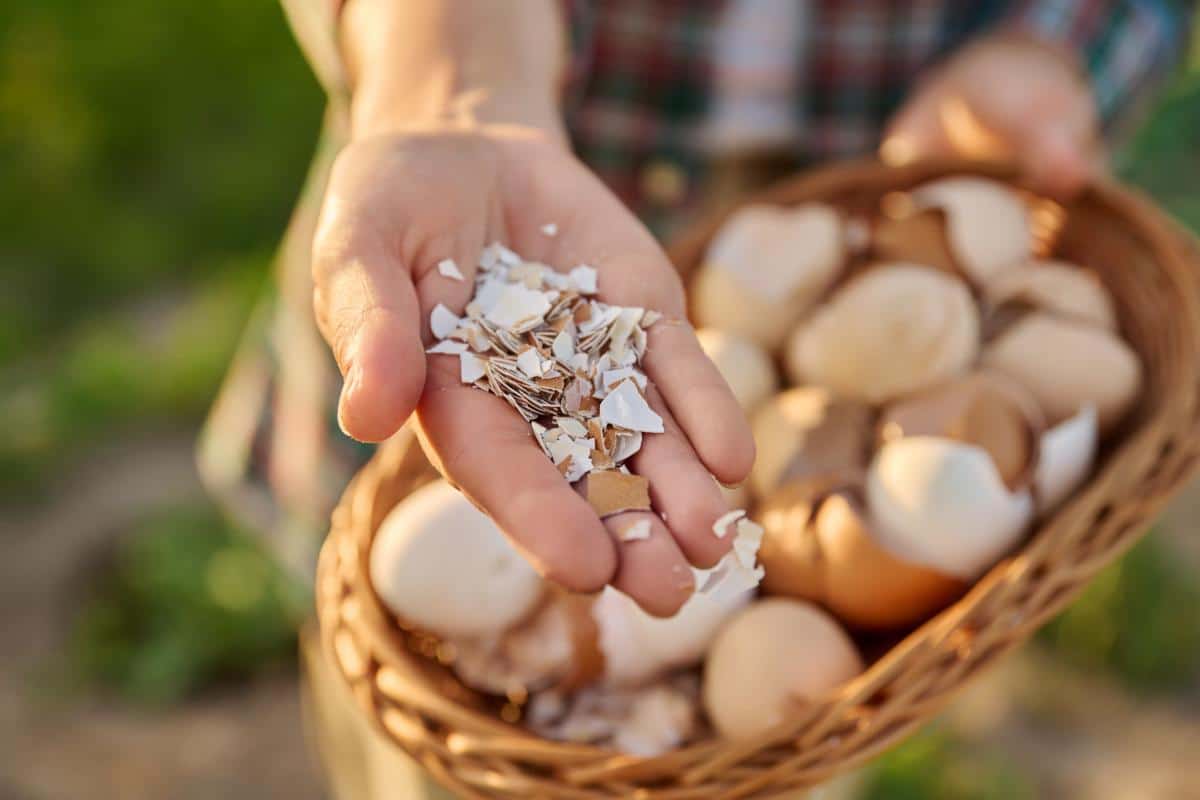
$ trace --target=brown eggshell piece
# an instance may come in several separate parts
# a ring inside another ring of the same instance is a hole
[[[887,441],[906,436],[939,436],[978,446],[988,452],[1007,486],[1013,490],[1027,482],[1034,464],[1037,438],[1042,428],[1041,414],[1033,397],[1023,387],[1002,375],[986,372],[977,372],[896,403],[883,414],[879,427],[881,441]]]
[[[857,484],[862,478],[846,475],[791,481],[772,494],[760,507],[758,513],[764,532],[758,556],[765,570],[762,586],[767,593],[784,595],[820,602],[825,596],[825,569],[819,543],[811,527],[813,517],[821,502],[832,490]]]
[[[961,276],[947,241],[945,231],[946,221],[944,212],[936,207],[895,217],[883,215],[878,218],[873,231],[872,248],[874,254],[879,260],[908,262],[930,267],[949,274]]]
[[[911,625],[944,607],[968,588],[966,583],[923,566],[901,560],[876,543],[860,505],[845,493],[834,493],[822,502],[812,522],[824,566],[824,604],[849,625],[862,629],[881,630]]]

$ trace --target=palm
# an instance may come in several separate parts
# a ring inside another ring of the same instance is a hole
[[[743,479],[754,452],[740,410],[685,324],[681,284],[651,236],[581,164],[555,145],[519,134],[396,136],[365,143],[343,155],[329,193],[318,244],[336,243],[329,276],[318,270],[318,314],[343,367],[353,364],[342,409],[343,425],[361,438],[382,438],[394,431],[414,406],[426,448],[444,474],[484,508],[542,571],[572,589],[593,590],[611,580],[653,612],[670,613],[692,590],[688,562],[709,566],[729,545],[712,534],[710,525],[726,508],[710,473],[729,483]],[[526,424],[504,401],[460,383],[457,358],[424,355],[430,310],[440,302],[460,313],[469,299],[480,249],[492,241],[504,242],[527,258],[565,269],[584,262],[598,268],[600,297],[607,302],[655,308],[668,319],[652,328],[645,367],[651,379],[650,399],[666,422],[667,433],[649,437],[631,465],[651,481],[653,506],[669,523],[654,517],[651,539],[622,544],[611,533],[630,523],[619,516],[602,523],[538,449]],[[452,257],[468,280],[459,283],[441,276],[435,264]],[[357,326],[362,330],[339,354],[339,330]],[[542,231],[548,222],[558,226],[554,237]]]

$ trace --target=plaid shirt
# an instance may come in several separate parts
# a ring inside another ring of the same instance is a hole
[[[879,132],[924,70],[983,32],[1006,28],[1029,33],[1081,53],[1106,127],[1110,131],[1130,114],[1181,51],[1187,13],[1165,0],[974,0],[968,3],[931,0],[562,0],[572,42],[564,114],[578,155],[660,234],[699,206],[715,182],[713,129],[737,123],[747,86],[766,87],[766,114],[782,126],[777,173],[817,161],[871,152],[878,144]],[[332,503],[371,449],[348,441],[337,429],[333,414],[340,380],[311,320],[308,248],[330,161],[345,139],[348,94],[336,45],[337,0],[283,0],[291,24],[330,96],[326,130],[311,176],[280,250],[278,292],[259,310],[211,415],[201,444],[200,465],[211,489],[251,525],[271,533],[287,563],[308,572]],[[759,52],[752,29],[769,30],[772,53]],[[746,25],[745,36],[730,35],[728,25]]]

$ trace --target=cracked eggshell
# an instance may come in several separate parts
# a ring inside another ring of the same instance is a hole
[[[887,442],[907,436],[940,436],[980,447],[988,452],[1006,485],[1011,489],[1027,484],[1037,459],[1038,439],[1044,426],[1036,401],[1028,391],[1007,377],[996,373],[980,371],[938,386],[897,402],[883,412],[878,428],[880,441]]]
[[[1088,324],[1056,317],[1044,312],[1032,312],[1013,323],[984,349],[982,360],[984,366],[1005,374],[1028,389],[1036,400],[1051,426],[1076,415],[1079,409],[1090,405],[1096,409],[1102,434],[1114,428],[1131,408],[1142,386],[1142,367],[1139,355],[1123,340],[1109,332]]]
[[[836,279],[846,261],[842,219],[834,208],[816,204],[787,208],[762,205],[747,206],[731,216],[712,241],[691,288],[693,309],[698,325],[734,332],[771,351],[779,347],[797,320],[816,302]]]
[[[886,630],[914,624],[947,605],[967,588],[966,582],[906,560],[884,548],[855,490],[841,489],[814,500],[810,487],[795,483],[777,493],[764,504],[761,514],[766,532],[759,556],[766,570],[763,587],[770,593],[806,599],[822,604],[849,626],[866,630]]]
[[[987,452],[981,448],[938,437],[917,436],[887,442],[878,450],[867,475],[866,496],[881,546],[909,561],[926,566],[943,574],[968,581],[974,580],[1021,540],[1033,516],[1033,502],[1030,490],[1009,491]]]
[[[1087,323],[1110,331],[1117,331],[1116,313],[1112,297],[1095,273],[1072,264],[1058,261],[1034,261],[1003,271],[984,288],[985,301],[994,308],[1013,303],[1018,303],[1045,311],[1058,316]]]
[[[1034,246],[1033,228],[1029,211],[1019,194],[1001,183],[983,178],[959,176],[940,179],[922,185],[911,192],[913,203],[918,209],[941,208],[946,214],[946,234],[950,249],[963,272],[976,284],[985,285],[1005,270],[1031,258]]]
[[[543,581],[525,559],[513,548],[492,521],[445,481],[436,481],[418,489],[393,509],[382,522],[371,547],[368,566],[372,584],[381,601],[397,616],[432,633],[448,637],[474,637],[498,634],[528,614],[543,594]]]
[[[801,709],[805,703],[815,701],[862,672],[863,662],[854,644],[833,618],[812,604],[786,598],[769,598],[746,607],[723,627],[709,651],[704,670],[703,705],[717,732],[727,738],[748,738],[767,731]]]
[[[1089,406],[1041,435],[1039,459],[1035,475],[1034,486],[1039,513],[1046,514],[1053,512],[1086,480],[1095,460],[1099,439],[1098,419],[1094,408]]]
[[[905,262],[927,266],[950,275],[961,276],[946,236],[946,216],[944,210],[937,208],[930,208],[918,211],[910,209],[905,213],[894,216],[885,213],[876,220],[872,233],[872,253],[880,262]]]
[[[718,629],[729,616],[750,601],[752,593],[743,593],[723,602],[699,593],[693,594],[676,614],[669,618],[657,618],[645,613],[629,596],[607,586],[592,605],[592,616],[597,626],[597,643],[603,658],[603,678],[605,683],[622,686],[641,685],[670,670],[693,665],[701,661]]]
[[[867,271],[845,285],[794,332],[786,353],[787,372],[795,382],[825,385],[841,396],[872,403],[882,402],[962,374],[970,365],[978,352],[980,332],[978,311],[968,289],[961,281],[926,267],[909,264],[890,264]]]
[[[777,395],[759,409],[751,422],[757,453],[749,480],[753,493],[760,498],[765,497],[781,484],[791,479],[836,473],[861,472],[865,467],[870,446],[872,413],[864,404],[838,399],[828,390],[819,386],[794,388]]]
[[[703,328],[696,331],[701,347],[725,380],[744,412],[749,415],[777,390],[779,379],[769,355],[753,341],[729,332],[710,328]]]

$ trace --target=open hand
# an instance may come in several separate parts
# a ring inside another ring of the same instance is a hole
[[[572,590],[592,592],[611,582],[653,614],[672,614],[693,591],[689,565],[710,566],[730,548],[729,538],[717,539],[710,526],[727,508],[713,477],[730,484],[744,480],[754,459],[753,441],[741,410],[687,323],[681,282],[652,236],[558,141],[534,128],[480,125],[470,128],[428,128],[378,134],[351,144],[340,154],[332,174],[314,243],[314,311],[345,379],[338,411],[343,430],[359,440],[380,441],[394,433],[415,409],[425,449],[445,476],[491,516],[543,574]],[[539,449],[527,425],[505,401],[460,382],[458,357],[427,354],[430,311],[440,302],[461,314],[472,293],[474,274],[482,247],[498,240],[524,256],[564,271],[583,262],[598,269],[599,300],[660,311],[665,318],[650,328],[644,367],[651,381],[646,396],[665,422],[666,433],[648,436],[630,466],[649,480],[654,509],[651,538],[623,544],[615,535],[638,511],[601,521]],[[441,276],[435,264],[452,257],[467,280],[460,282]],[[541,231],[548,222],[558,226],[555,237]]]

